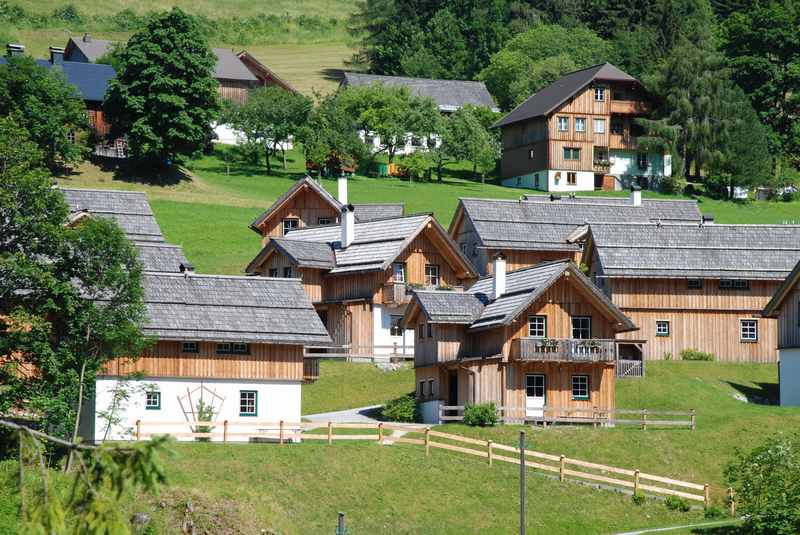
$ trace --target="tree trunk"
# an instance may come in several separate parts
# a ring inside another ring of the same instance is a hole
[[[437,165],[437,181],[438,183],[442,183],[443,162],[440,160]]]
[[[265,154],[266,164],[267,174],[269,175],[273,174],[271,172],[271,165],[270,158],[271,152],[269,148],[265,146]]]
[[[474,181],[477,177],[477,163],[475,162],[473,162],[472,171],[472,177]]]
[[[80,419],[82,408],[84,385],[84,381],[86,365],[86,361],[84,360],[81,367],[79,387],[79,394],[76,414],[72,438],[72,442],[76,444],[79,429]],[[70,450],[65,467],[65,471],[69,471],[71,467],[74,450]]]

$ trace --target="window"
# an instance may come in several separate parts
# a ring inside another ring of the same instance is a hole
[[[531,160],[535,159],[535,150],[533,149],[529,149],[528,156],[529,159]]]
[[[461,243],[460,246],[462,253],[466,256],[468,253],[469,247],[467,243]]]
[[[594,133],[599,134],[604,134],[605,132],[605,120],[603,119],[596,119],[598,118],[594,119]]]
[[[278,277],[278,269],[276,268],[270,268],[269,271],[269,277],[276,278]]]
[[[687,288],[690,289],[702,289],[703,287],[703,280],[701,279],[689,279],[687,282]]]
[[[528,336],[536,338],[543,338],[547,336],[547,325],[546,316],[538,315],[533,315],[528,317]]]
[[[403,316],[401,315],[390,315],[390,336],[403,336],[403,331],[402,324]]]
[[[318,220],[318,224],[321,225],[328,225],[332,224],[332,218],[328,217],[319,217]]]
[[[161,410],[161,393],[158,391],[149,391],[145,393],[146,400],[145,401],[145,410]]]
[[[656,320],[656,337],[666,337],[670,336],[670,322],[666,320]]]
[[[67,139],[69,143],[74,144],[76,143],[76,134],[74,130],[70,130],[67,134]]]
[[[646,169],[649,167],[648,164],[648,158],[646,153],[637,153],[637,164],[640,169]]]
[[[418,326],[418,337],[420,340],[424,339],[424,324],[420,323]]]
[[[428,286],[439,286],[440,282],[439,271],[439,266],[435,265],[427,264],[425,267],[425,284]]]
[[[564,160],[580,160],[580,148],[563,147],[563,156]]]
[[[545,399],[546,397],[546,380],[545,375],[539,374],[530,374],[526,376],[526,396],[529,397]]]
[[[572,375],[572,400],[587,400],[590,398],[589,377],[588,375]]]
[[[563,132],[564,132],[568,131],[568,127],[569,121],[568,117],[559,116],[557,119],[557,123],[558,131]]]
[[[199,351],[198,343],[196,342],[183,342],[182,345],[182,352],[185,353],[198,353]]]
[[[216,354],[249,354],[249,344],[243,343],[230,343],[226,342],[224,343],[217,343],[216,348]]]
[[[740,322],[740,340],[743,342],[758,342],[758,324],[757,320],[753,319],[741,319]]]
[[[574,172],[567,172],[567,185],[577,185],[577,174]]]
[[[424,398],[425,382],[424,380],[420,380],[418,384],[417,392],[418,398]]]
[[[605,88],[603,87],[595,87],[594,94],[594,100],[600,102],[605,100]]]
[[[572,325],[572,338],[577,339],[587,339],[591,338],[591,316],[574,316],[571,321]]]
[[[575,119],[575,131],[578,132],[585,132],[586,128],[586,118],[580,117],[576,118]]]
[[[257,391],[245,390],[240,391],[240,416],[257,416]]]
[[[534,175],[534,187],[538,189],[540,186],[539,178],[539,174],[537,173],[535,174]]]
[[[434,379],[429,379],[428,382],[428,392],[430,397],[434,397]]]
[[[411,145],[415,147],[421,147],[423,146],[423,142],[421,138],[417,136],[412,136],[411,139]]]
[[[299,219],[295,218],[285,218],[282,223],[283,223],[282,230],[283,228],[283,235],[285,235],[290,231],[299,228]]]
[[[292,267],[288,266],[283,268],[283,278],[292,278],[293,274],[292,269]]]
[[[719,287],[720,289],[733,290],[749,290],[749,280],[725,279],[721,279]]]
[[[610,129],[612,134],[621,135],[624,133],[624,123],[621,117],[616,116],[612,116],[610,122]]]
[[[428,338],[433,338],[433,325],[430,323],[428,323],[427,326],[427,334]]]
[[[392,280],[395,282],[401,282],[399,283],[405,282],[405,263],[393,263],[393,276]]]

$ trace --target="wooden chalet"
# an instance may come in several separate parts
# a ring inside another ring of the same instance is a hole
[[[482,278],[466,292],[421,291],[415,293],[404,317],[405,326],[417,332],[414,356],[418,400],[424,403],[423,413],[429,414],[428,406],[442,404],[451,406],[492,402],[505,408],[506,417],[521,420],[542,420],[545,410],[600,407],[615,408],[615,362],[617,358],[616,335],[638,328],[571,262],[564,259],[506,273],[504,255],[497,254],[493,274]]]
[[[406,354],[410,357],[413,344],[413,333],[406,332],[402,325],[402,317],[413,292],[421,288],[454,288],[468,284],[476,278],[473,268],[432,215],[424,214],[363,221],[355,220],[359,209],[344,204],[338,223],[301,227],[287,231],[283,237],[270,237],[260,252],[246,268],[247,273],[277,277],[300,277],[307,294],[314,304],[336,345],[350,355]],[[276,217],[264,229],[273,228],[282,218]]]
[[[347,178],[338,178],[338,199],[332,196],[319,182],[307,176],[300,179],[264,212],[250,224],[250,229],[262,236],[262,244],[266,245],[270,238],[283,236],[292,230],[313,226],[338,225],[343,206],[348,205],[347,192]],[[363,222],[391,217],[401,217],[404,213],[404,205],[400,203],[381,203],[377,204],[353,204],[355,222]]]
[[[582,244],[588,222],[613,222],[618,223],[655,221],[700,223],[701,217],[696,201],[642,199],[640,190],[633,187],[630,198],[614,197],[591,197],[528,195],[515,200],[461,198],[448,232],[481,275],[491,273],[493,256],[500,251],[506,258],[509,271],[535,265],[539,262],[566,259],[580,263]]]
[[[776,319],[778,332],[779,380],[779,401],[782,406],[800,406],[800,261],[778,288],[772,298],[767,304],[763,312],[764,317]]]
[[[613,65],[605,63],[567,74],[528,98],[494,125],[501,129],[502,141],[501,175],[504,185],[556,192],[603,190],[618,190],[637,182],[644,185],[654,178],[671,175],[671,161],[669,155],[645,151],[639,147],[637,137],[640,133],[634,119],[647,115],[654,104],[639,81]]]
[[[711,353],[721,361],[775,362],[777,358],[777,321],[762,316],[763,310],[800,257],[800,226],[782,225],[716,225],[707,220],[701,225],[650,223],[590,223],[582,258],[592,279],[641,329],[635,336],[647,342],[642,349],[645,359],[680,359],[681,350],[694,349]]]

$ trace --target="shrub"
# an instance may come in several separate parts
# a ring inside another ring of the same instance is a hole
[[[402,422],[415,422],[419,420],[419,408],[413,393],[387,401],[381,411],[382,418],[389,421]]]
[[[659,190],[664,193],[671,194],[677,194],[683,192],[687,185],[687,181],[679,176],[677,175],[666,177],[661,177],[658,182]]]
[[[687,361],[714,361],[715,357],[712,353],[704,352],[692,348],[688,348],[681,351],[680,354],[681,359]]]
[[[472,426],[479,426],[483,427],[488,426],[493,426],[498,422],[496,405],[493,403],[487,403],[474,405],[470,404],[465,405],[463,422],[467,425]]]
[[[666,507],[672,511],[689,512],[690,508],[689,504],[683,499],[679,497],[675,496],[669,496],[666,500]]]
[[[763,444],[748,452],[737,450],[734,457],[725,470],[726,483],[734,489],[737,500],[737,511],[746,518],[742,531],[753,534],[768,533],[778,535],[788,535],[800,532],[800,432],[791,435],[781,434],[768,438]]]
[[[781,200],[785,202],[792,202],[797,199],[798,195],[797,192],[790,190],[785,190],[781,195]]]
[[[710,506],[705,509],[704,514],[705,518],[711,520],[723,518],[727,516],[726,512],[722,508],[718,506]]]
[[[640,492],[635,492],[631,497],[632,501],[634,504],[640,506],[645,504],[646,498],[644,494]]]
[[[662,358],[666,361],[671,361],[672,359],[672,352],[667,351],[667,352],[664,353]]]

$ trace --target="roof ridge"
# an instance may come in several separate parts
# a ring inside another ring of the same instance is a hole
[[[573,261],[566,259],[562,259],[558,260],[553,260],[541,262],[531,266],[529,266],[506,272],[506,276],[522,272],[557,264],[567,264]],[[484,275],[478,278],[478,280],[486,280],[494,277],[494,273]]]
[[[391,78],[411,80],[415,80],[439,82],[449,82],[468,83],[481,85],[485,85],[485,82],[477,80],[465,80],[426,78],[405,76],[389,75],[365,73],[351,71],[347,71],[343,74],[346,76],[350,75],[363,76],[386,78]]]
[[[302,280],[299,278],[272,277],[249,275],[237,275],[207,274],[191,272],[191,274],[170,272],[147,272],[143,275],[165,275],[177,278],[182,278],[191,279],[195,278],[214,279],[220,279],[253,280],[276,281],[297,282]]]
[[[636,221],[627,223],[623,222],[613,222],[591,223],[597,225],[632,225],[657,227],[685,227],[708,228],[796,228],[800,228],[800,224],[780,224],[774,223],[768,224],[745,223],[741,224],[729,223],[717,223],[701,225],[694,223],[660,223],[652,221]]]
[[[86,191],[91,192],[114,193],[122,193],[127,194],[144,195],[146,198],[146,192],[135,190],[102,189],[100,188],[87,188],[65,187],[61,185],[56,185],[55,188],[64,191],[77,191],[82,192]],[[81,63],[80,61],[75,63]]]

